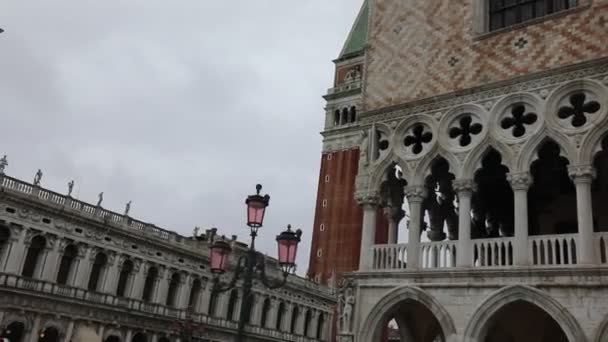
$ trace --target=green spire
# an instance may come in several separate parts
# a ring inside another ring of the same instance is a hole
[[[367,42],[368,34],[369,11],[369,7],[368,0],[365,0],[360,11],[358,16],[345,44],[340,54],[339,59],[350,55],[356,54],[363,51]]]

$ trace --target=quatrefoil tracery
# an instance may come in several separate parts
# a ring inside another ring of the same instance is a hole
[[[479,123],[473,123],[472,116],[470,115],[466,115],[459,120],[459,126],[452,127],[449,131],[449,135],[451,139],[459,138],[459,143],[461,147],[468,146],[472,141],[472,135],[477,135],[482,132],[483,126]]]
[[[526,132],[526,127],[535,123],[538,119],[537,114],[532,112],[526,112],[526,106],[523,104],[519,104],[512,107],[511,116],[504,118],[501,122],[501,127],[506,130],[512,129],[512,135],[517,138],[522,137]]]
[[[586,124],[588,120],[586,114],[592,114],[597,113],[600,109],[600,104],[596,101],[587,101],[587,97],[585,93],[581,92],[577,92],[569,97],[570,106],[566,105],[560,108],[557,115],[560,119],[567,119],[572,117],[571,122],[572,126],[576,127],[580,127]]]
[[[423,145],[431,142],[433,138],[433,133],[425,131],[425,126],[421,124],[417,124],[412,130],[412,134],[406,136],[404,140],[404,145],[407,147],[412,147],[412,153],[417,155],[421,153],[423,149]]]

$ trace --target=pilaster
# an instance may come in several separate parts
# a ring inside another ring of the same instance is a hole
[[[146,270],[146,265],[144,261],[137,259],[139,260],[134,260],[134,276],[133,283],[131,287],[131,291],[129,297],[134,299],[138,299],[138,300],[142,298],[143,290],[145,284]]]
[[[88,281],[92,263],[91,260],[94,249],[92,246],[85,245],[81,245],[79,249],[78,260],[77,272],[76,281],[76,286],[87,290]]]
[[[10,226],[11,234],[10,246],[8,247],[6,264],[5,268],[5,272],[13,274],[19,274],[21,270],[21,267],[24,261],[26,247],[25,242],[27,234],[27,230],[21,227],[17,226]]]
[[[104,293],[112,294],[112,295],[116,294],[119,270],[121,264],[120,260],[121,258],[117,256],[114,252],[107,252],[108,260],[107,271],[103,288]]]

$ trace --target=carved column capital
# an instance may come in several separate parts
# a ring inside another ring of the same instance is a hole
[[[421,202],[426,198],[427,194],[427,189],[423,186],[408,186],[406,187],[405,188],[405,194],[409,202]]]
[[[507,179],[510,183],[513,190],[527,190],[532,185],[533,181],[531,176],[530,173],[526,172],[522,172],[518,173],[510,173],[507,175]]]
[[[387,219],[394,221],[395,223],[399,223],[405,216],[405,212],[404,210],[400,208],[387,207],[385,208],[384,209],[384,213]]]
[[[572,179],[574,183],[591,183],[596,176],[596,171],[593,165],[573,165],[568,167],[568,174]]]
[[[471,179],[459,179],[454,181],[453,182],[453,188],[456,193],[460,193],[465,192],[471,193],[475,191],[476,189],[476,183]]]
[[[380,202],[380,197],[378,193],[374,191],[371,191],[367,192],[358,192],[355,194],[355,198],[360,206],[374,206],[376,207],[379,206]]]

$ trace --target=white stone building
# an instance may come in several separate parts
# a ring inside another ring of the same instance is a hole
[[[5,159],[0,168],[0,332],[12,342],[67,342],[71,341],[138,342],[185,341],[183,333],[191,330],[195,341],[233,341],[241,304],[240,289],[212,296],[212,275],[208,268],[209,237],[216,231],[210,230],[196,238],[184,236],[132,218],[127,213],[119,214],[103,209],[100,204],[91,205],[40,187],[40,176],[31,184],[4,175]],[[254,284],[253,306],[245,330],[248,341],[297,341],[301,342],[324,341],[328,339],[335,301],[329,289],[292,274],[285,287],[279,290],[268,291],[260,284]],[[245,250],[245,245],[233,239],[234,256]],[[276,260],[267,260],[271,266],[276,265]],[[270,276],[278,277],[278,271]],[[190,325],[193,329],[181,328]]]

